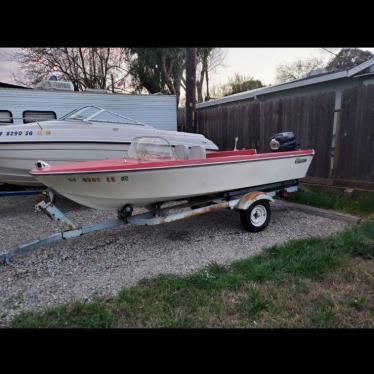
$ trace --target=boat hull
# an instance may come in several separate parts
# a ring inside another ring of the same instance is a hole
[[[54,143],[41,143],[37,146],[32,143],[9,144],[3,143],[0,147],[0,183],[29,186],[41,186],[42,183],[29,174],[30,170],[35,167],[36,160],[43,160],[52,165],[59,165],[69,163],[84,161],[90,161],[100,159],[107,159],[120,158],[126,156],[130,143],[116,143],[82,142],[72,143],[74,142]]]
[[[278,156],[271,159],[260,159],[218,163],[212,163],[150,169],[142,170],[143,169],[101,172],[89,172],[69,174],[41,174],[35,175],[42,183],[52,188],[62,195],[80,204],[97,209],[120,209],[127,204],[135,206],[143,206],[155,203],[181,199],[249,187],[297,179],[305,177],[314,154],[299,155],[283,157]]]

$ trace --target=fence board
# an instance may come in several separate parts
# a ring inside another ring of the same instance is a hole
[[[350,88],[344,91],[342,98],[342,104],[339,135],[339,154],[336,169],[336,178],[343,180],[350,180],[366,182],[374,182],[374,159],[373,155],[374,141],[374,85]]]

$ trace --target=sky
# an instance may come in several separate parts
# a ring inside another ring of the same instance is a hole
[[[18,64],[14,61],[14,57],[13,56],[16,50],[15,48],[0,48],[0,82],[11,83],[15,83],[11,73],[14,73],[17,77],[18,75],[22,76],[22,73],[20,68]]]
[[[224,66],[218,67],[215,71],[211,73],[210,80],[213,85],[218,85],[226,83],[231,76],[232,78],[236,72],[242,75],[251,76],[262,81],[266,85],[271,85],[276,83],[276,69],[279,64],[292,62],[299,58],[303,59],[309,57],[318,57],[326,61],[334,56],[321,48],[225,48],[226,56],[224,62]],[[22,77],[22,70],[15,61],[13,56],[16,48],[0,48],[0,82],[15,83],[12,77],[12,73],[18,77]],[[340,48],[326,48],[337,54]],[[364,50],[369,50],[374,53],[374,48],[367,48],[363,47]]]
[[[212,76],[212,83],[217,84],[221,84],[226,83],[228,79],[238,73],[242,75],[251,76],[255,79],[261,80],[263,84],[267,85],[274,84],[276,79],[276,69],[279,64],[289,63],[299,58],[318,57],[326,60],[334,56],[321,48],[229,48],[224,62],[224,66],[217,69]]]

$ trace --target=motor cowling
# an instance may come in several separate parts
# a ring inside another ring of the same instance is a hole
[[[281,132],[283,133],[279,133],[272,135],[270,143],[270,147],[273,152],[285,151],[289,151],[296,150],[299,146],[300,145],[296,143],[296,139],[295,136],[293,132]]]

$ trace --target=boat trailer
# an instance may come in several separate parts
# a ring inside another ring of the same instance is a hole
[[[297,191],[298,180],[271,184],[263,186],[232,191],[214,195],[206,196],[180,201],[166,202],[166,207],[162,207],[163,204],[156,204],[146,207],[148,212],[132,215],[133,208],[129,205],[124,206],[118,213],[118,218],[101,223],[79,227],[67,217],[54,205],[55,193],[49,189],[41,193],[42,200],[34,206],[36,211],[45,213],[50,219],[62,222],[67,226],[66,230],[51,235],[45,238],[26,243],[12,249],[0,252],[0,263],[11,265],[10,259],[17,255],[30,252],[52,243],[65,239],[79,237],[85,234],[106,229],[110,229],[127,224],[138,225],[155,225],[167,223],[225,209],[238,210],[241,214],[241,221],[244,227],[252,231],[260,231],[266,227],[270,219],[270,208],[269,203],[276,195],[280,196]]]

